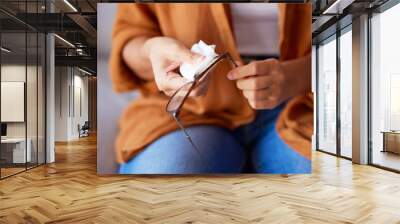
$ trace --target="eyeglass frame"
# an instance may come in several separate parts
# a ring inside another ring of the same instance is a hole
[[[168,111],[168,106],[179,91],[189,83],[185,84],[178,89],[170,98],[167,104],[166,108],[166,112],[170,113],[176,120],[178,116],[180,111],[180,110],[190,93],[196,86],[203,77],[208,74],[211,69],[220,62],[226,59],[231,62],[231,64],[235,66],[233,67],[238,67],[237,63],[236,63],[228,52],[226,52],[222,54],[217,56],[215,61],[213,62],[209,65],[202,71],[194,76],[194,81],[188,82],[193,84],[191,86],[184,97],[181,104],[178,107],[178,108],[173,111]]]
[[[201,152],[192,139],[184,127],[178,116],[181,108],[192,90],[193,90],[203,77],[208,74],[213,67],[223,60],[226,59],[231,62],[234,66],[234,67],[238,67],[238,66],[233,59],[230,54],[227,52],[217,56],[215,60],[202,71],[198,74],[195,75],[195,78],[183,99],[180,105],[174,111],[170,111],[168,110],[168,106],[171,102],[174,96],[183,88],[188,84],[191,82],[185,84],[178,89],[170,98],[168,102],[166,107],[166,111],[171,114],[172,117],[174,118],[178,125],[185,135],[187,139],[199,155],[200,157],[209,169],[211,170],[209,164],[203,158]]]

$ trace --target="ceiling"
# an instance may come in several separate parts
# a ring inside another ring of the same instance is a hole
[[[41,49],[42,45],[36,43],[36,37],[37,33],[51,32],[56,34],[55,43],[56,65],[62,65],[64,64],[78,66],[94,72],[96,71],[96,59],[97,19],[96,4],[102,1],[96,0],[46,0],[28,0],[0,0],[0,25],[2,33],[1,37],[3,46],[12,51],[7,54],[7,60],[16,62],[18,61],[25,62],[25,55],[28,58],[35,58],[37,51]],[[5,60],[4,56],[1,60]]]
[[[374,10],[389,1],[387,0],[312,0],[313,8],[312,30],[313,34],[313,43],[315,44],[321,41],[334,34],[338,30],[342,29],[352,23],[353,18],[358,16],[363,13]]]

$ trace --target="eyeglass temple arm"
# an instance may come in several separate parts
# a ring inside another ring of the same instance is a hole
[[[200,155],[200,151],[193,141],[189,134],[188,134],[186,130],[183,126],[179,118],[178,117],[177,115],[176,117],[174,112],[173,116],[176,121],[181,129],[184,133],[186,137],[191,144],[196,150]]]
[[[234,61],[230,54],[226,53],[225,56],[235,67],[238,67],[237,63]]]
[[[179,118],[178,117],[173,115],[174,118],[183,132],[184,132],[184,134],[188,140],[194,148],[197,153],[202,161],[207,167],[207,170],[208,168],[211,172],[211,168],[207,161],[206,161],[202,155],[202,154],[199,149],[193,141],[192,139],[186,130],[183,126]]]

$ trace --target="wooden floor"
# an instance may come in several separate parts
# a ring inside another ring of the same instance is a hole
[[[388,167],[393,169],[400,170],[400,155],[398,154],[393,153],[389,152],[382,152],[379,150],[375,150],[373,156],[373,161],[374,163],[379,165]]]
[[[177,177],[170,176],[156,177],[134,176],[114,176],[100,177],[96,175],[96,141],[93,137],[68,144],[58,144],[56,152],[57,163],[40,167],[0,181],[0,223],[165,223],[374,223],[400,223],[400,175],[368,166],[353,165],[348,161],[320,153],[314,153],[314,171],[312,175],[297,175],[286,177],[279,176],[251,175]]]
[[[26,170],[24,166],[23,168],[1,168],[1,174],[2,176],[0,177],[5,177],[21,172],[25,170]]]
[[[31,163],[27,163],[27,167],[25,167],[25,164],[19,165],[17,166],[19,167],[13,167],[1,168],[1,178],[3,178],[19,173],[24,171],[28,169],[32,169],[36,167],[37,166],[36,162],[35,164]]]

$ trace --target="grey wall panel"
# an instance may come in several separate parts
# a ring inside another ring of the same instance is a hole
[[[114,146],[116,136],[118,132],[118,121],[123,109],[136,97],[137,93],[133,92],[124,94],[118,94],[113,92],[109,75],[109,70],[108,63],[111,46],[111,32],[116,10],[116,4],[108,3],[98,4],[98,40],[97,71],[97,125],[98,129],[97,134],[97,170],[98,174],[112,174],[116,172],[118,166],[115,160]]]

